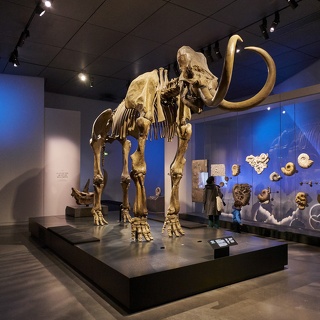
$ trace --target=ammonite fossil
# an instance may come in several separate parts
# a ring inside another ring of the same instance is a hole
[[[284,166],[286,167],[281,167],[281,171],[286,175],[289,176],[293,175],[296,171],[296,168],[294,163],[293,162],[289,162]]]
[[[272,172],[269,177],[270,180],[273,181],[278,181],[282,178],[281,177],[277,172]]]
[[[299,209],[304,210],[307,205],[307,193],[303,192],[298,192],[296,196],[295,201],[298,206]]]
[[[305,153],[301,153],[298,157],[298,163],[301,168],[307,168],[311,167],[314,161],[310,159],[309,155]]]
[[[257,195],[259,202],[264,203],[269,203],[270,199],[271,190],[269,186],[268,188],[262,190],[258,196]]]
[[[232,175],[235,176],[239,175],[240,173],[240,165],[236,164],[233,164],[232,167]]]

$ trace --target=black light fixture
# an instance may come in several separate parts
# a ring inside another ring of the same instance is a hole
[[[16,67],[20,65],[18,58],[18,52],[17,48],[23,46],[26,40],[30,35],[29,28],[36,14],[37,15],[42,16],[45,12],[45,11],[41,5],[43,1],[41,0],[37,0],[36,2],[36,6],[31,15],[21,34],[13,52],[10,54],[9,61],[11,63]],[[53,1],[44,1],[46,7],[51,7]]]
[[[16,47],[13,52],[12,52],[10,56],[9,61],[10,62],[12,63],[14,67],[18,67],[20,64],[18,58],[18,51]]]
[[[45,11],[45,8],[44,10],[40,3],[36,6],[35,11],[35,13],[39,15],[40,16],[44,15]]]
[[[93,88],[94,86],[94,77],[92,76],[90,76],[90,85],[89,83],[90,88]]]
[[[263,38],[267,40],[268,38],[269,40],[269,36],[267,30],[267,19],[265,18],[263,18],[262,23],[260,26],[259,25]]]
[[[205,55],[206,55],[210,62],[214,62],[213,56],[212,55],[212,51],[211,46],[210,44],[207,48],[206,52],[205,50]]]
[[[270,28],[270,32],[274,32],[277,27],[278,23],[279,25],[280,19],[280,15],[278,11],[276,12],[275,13],[275,17]]]
[[[294,9],[298,7],[298,3],[294,0],[287,0],[288,3],[292,9]]]
[[[214,50],[215,54],[219,60],[220,59],[222,58],[222,55],[220,51],[219,45],[219,41],[216,41],[215,43]]]
[[[22,47],[24,45],[26,38],[30,37],[30,33],[28,29],[25,29],[21,34],[19,39],[18,42],[17,46]]]

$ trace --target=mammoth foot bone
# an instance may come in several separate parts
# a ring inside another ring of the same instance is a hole
[[[122,219],[124,223],[128,222],[131,223],[132,219],[131,217],[128,209],[121,209],[121,211]]]
[[[150,231],[150,227],[147,221],[147,217],[135,217],[131,219],[131,233],[132,239],[133,241],[138,240],[140,243],[143,239],[143,236],[147,242],[148,241],[154,240]]]
[[[94,219],[94,223],[95,225],[100,226],[107,225],[108,223],[104,218],[104,217],[102,213],[101,209],[95,210],[96,209],[92,209],[91,211],[93,215]]]
[[[181,236],[179,235],[184,235],[185,233],[182,228],[177,214],[167,214],[166,216],[162,230],[162,234],[167,226],[167,232],[169,237],[172,237],[173,235],[173,234],[177,237]]]

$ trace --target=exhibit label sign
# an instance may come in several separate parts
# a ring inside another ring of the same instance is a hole
[[[223,237],[215,239],[208,240],[208,242],[211,246],[213,249],[217,249],[224,248],[236,245],[238,244],[231,235],[227,237]]]

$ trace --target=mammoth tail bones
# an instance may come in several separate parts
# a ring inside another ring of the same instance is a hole
[[[144,183],[146,174],[145,149],[146,140],[150,137],[154,139],[163,138],[171,141],[176,134],[178,140],[176,154],[170,167],[171,187],[170,201],[168,206],[162,231],[166,229],[169,237],[183,235],[184,233],[179,221],[180,204],[179,199],[179,185],[183,175],[183,171],[186,160],[184,156],[192,133],[192,128],[189,122],[192,113],[201,113],[204,106],[221,108],[234,111],[242,111],[258,105],[269,95],[275,85],[276,71],[274,61],[266,51],[257,47],[249,47],[245,48],[260,55],[264,60],[267,66],[268,74],[264,85],[258,93],[251,98],[238,102],[230,102],[224,99],[228,91],[231,80],[236,46],[237,41],[242,41],[239,35],[234,35],[229,40],[226,52],[225,60],[220,82],[209,70],[205,56],[187,46],[180,48],[177,53],[177,60],[181,72],[180,76],[169,81],[167,70],[162,68],[145,73],[139,76],[131,82],[125,98],[115,110],[108,109],[102,112],[96,119],[93,125],[90,142],[94,155],[94,198],[92,212],[96,226],[107,224],[101,209],[101,198],[104,185],[103,165],[101,157],[106,143],[112,143],[116,140],[122,145],[122,170],[120,182],[123,190],[122,207],[123,222],[130,221],[132,240],[149,241],[153,239],[147,219],[146,192]],[[132,209],[129,203],[128,190],[131,179],[135,186],[135,197]],[[130,173],[128,166],[131,144],[129,136],[138,140],[137,148],[131,155],[131,168]],[[130,216],[130,209],[133,213],[133,217]]]

